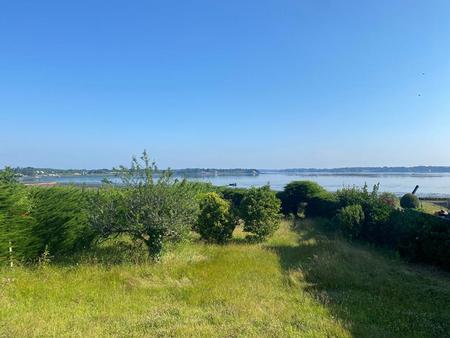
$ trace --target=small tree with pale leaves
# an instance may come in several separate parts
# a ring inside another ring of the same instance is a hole
[[[133,158],[130,168],[120,167],[118,171],[122,184],[121,188],[108,185],[100,189],[92,204],[91,219],[92,226],[100,233],[103,238],[125,234],[129,235],[132,239],[143,242],[147,247],[149,255],[156,260],[161,256],[164,244],[168,241],[177,241],[186,237],[197,218],[198,212],[198,203],[196,199],[197,191],[196,185],[186,181],[173,179],[170,170],[159,171],[155,163],[150,161],[145,150],[140,159]]]

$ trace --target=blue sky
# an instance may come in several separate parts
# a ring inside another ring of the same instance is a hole
[[[263,1],[209,1],[17,1],[0,1],[0,165],[89,168],[108,167],[129,162],[130,157],[146,148],[162,167],[251,167],[262,168],[421,165],[450,165],[450,0],[333,1],[329,0]]]

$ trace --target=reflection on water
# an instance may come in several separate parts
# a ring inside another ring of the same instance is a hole
[[[257,176],[222,176],[199,178],[189,178],[187,179],[198,181],[210,182],[215,185],[222,186],[236,183],[237,187],[242,187],[261,186],[269,183],[274,190],[282,190],[285,185],[291,181],[296,180],[309,180],[317,182],[329,191],[335,191],[345,186],[362,186],[366,183],[370,187],[380,182],[380,190],[394,193],[400,195],[413,190],[416,184],[420,186],[418,192],[418,196],[450,197],[450,174],[387,174],[383,173],[377,174],[332,174],[322,173],[318,174],[314,173],[291,174],[277,173],[263,173]],[[104,176],[91,175],[93,176],[76,176],[48,177],[34,178],[25,182],[55,182],[63,184],[75,184],[100,185]],[[115,177],[107,177],[116,183],[120,183],[119,179]]]

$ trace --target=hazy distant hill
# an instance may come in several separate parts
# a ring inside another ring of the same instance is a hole
[[[116,171],[109,169],[66,169],[44,168],[25,167],[23,168],[18,167],[13,170],[18,174],[31,177],[42,176],[65,176],[88,175],[114,175]],[[259,175],[259,171],[255,169],[244,169],[240,168],[230,169],[186,168],[188,169],[173,169],[172,172],[178,176],[194,177],[215,176],[255,176]]]
[[[197,168],[173,169],[174,174],[178,176],[193,177],[232,176],[256,176],[262,173],[284,173],[288,174],[303,173],[354,174],[390,173],[419,174],[450,173],[450,166],[416,166],[412,167],[349,167],[325,169],[315,168],[268,169],[249,169],[237,168],[231,169]],[[22,168],[19,167],[14,169],[17,174],[33,177],[38,176],[65,176],[88,175],[113,175],[116,171],[109,169],[65,169],[43,168],[26,167]]]
[[[333,168],[329,169],[307,168],[294,168],[290,169],[266,170],[272,172],[297,173],[450,173],[450,166],[414,166],[412,167],[353,167]]]

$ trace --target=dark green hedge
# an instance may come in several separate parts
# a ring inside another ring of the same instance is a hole
[[[324,192],[314,188],[315,193],[305,197],[303,193],[300,199],[292,199],[293,194],[292,190],[298,190],[305,185],[304,182],[295,182],[290,188],[291,192],[284,191],[277,194],[282,202],[282,208],[284,212],[293,211],[292,206],[296,203],[305,203],[305,216],[310,217],[326,217],[334,220],[334,227],[342,232],[346,237],[371,243],[398,251],[402,257],[415,262],[421,262],[438,266],[450,271],[450,221],[412,209],[396,209],[397,202],[393,196],[386,198],[386,194],[379,194],[377,184],[371,192],[365,187],[360,189],[355,187],[342,189],[335,193]],[[348,213],[348,206],[360,206],[363,212],[363,217],[359,217],[360,221],[356,222],[358,226],[344,222],[345,218],[342,213]]]
[[[444,268],[450,271],[450,221],[418,211],[412,210],[396,210],[391,216],[385,230],[385,240],[384,244],[399,251],[401,255],[413,261],[433,264]]]
[[[74,253],[89,246],[96,235],[88,223],[88,217],[90,197],[96,191],[77,187],[25,187],[19,184],[0,186],[0,261],[10,260],[8,249],[11,241],[13,249],[12,256],[15,261],[30,262],[34,261],[47,249],[52,257],[56,258]]]
[[[33,188],[31,193],[32,207],[30,214],[36,221],[33,230],[34,236],[39,239],[40,251],[44,250],[46,246],[52,255],[63,255],[70,254],[90,246],[95,234],[88,222],[89,200],[89,194],[95,194],[95,190],[76,187],[54,187],[44,188],[40,187],[38,188]]]

